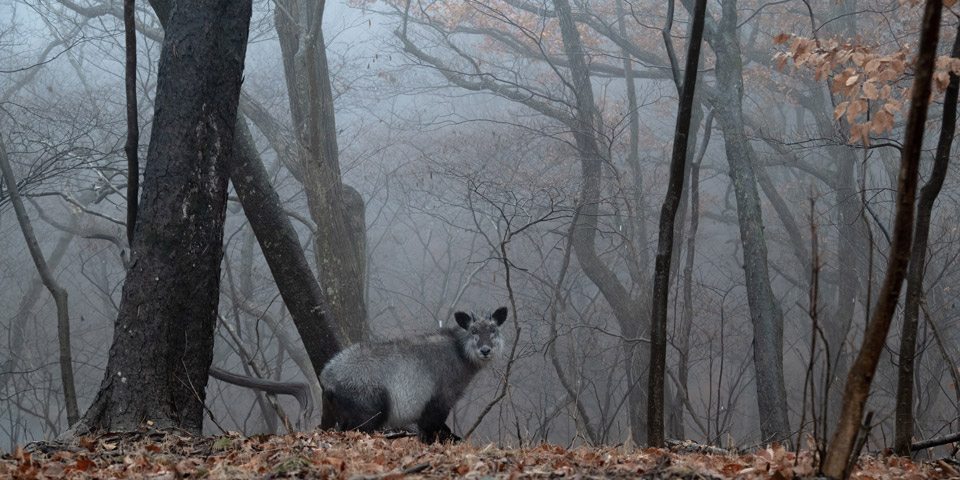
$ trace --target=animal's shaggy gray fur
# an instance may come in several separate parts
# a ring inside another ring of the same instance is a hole
[[[507,307],[502,307],[482,318],[462,312],[455,313],[456,325],[428,334],[392,340],[360,342],[338,353],[323,369],[320,378],[324,393],[324,410],[332,414],[340,429],[368,431],[403,427],[416,423],[421,441],[441,441],[457,438],[445,424],[446,417],[477,372],[502,350],[503,344],[499,329],[507,317]]]

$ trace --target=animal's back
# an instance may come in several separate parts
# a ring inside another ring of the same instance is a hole
[[[450,360],[457,355],[456,339],[447,330],[430,334],[394,340],[361,342],[352,346],[335,356],[323,370],[320,377],[323,387],[341,395],[347,395],[362,401],[376,402],[378,396],[385,395],[389,398],[388,417],[383,427],[394,428],[406,426],[417,421],[424,407],[438,391],[441,369],[449,368]]]

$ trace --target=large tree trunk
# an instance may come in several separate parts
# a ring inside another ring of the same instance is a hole
[[[885,278],[876,307],[864,333],[863,345],[848,375],[843,397],[843,409],[823,463],[823,473],[836,478],[847,478],[850,455],[855,453],[854,446],[874,375],[898,301],[910,254],[912,236],[915,198],[924,125],[926,120],[943,0],[928,0],[924,12],[916,66],[916,75],[912,86],[909,110],[898,180],[898,194],[893,236]]]
[[[238,117],[233,161],[229,163],[230,177],[248,220],[251,224],[281,295],[290,313],[309,358],[309,363],[303,357],[292,338],[288,338],[281,329],[278,334],[307,378],[309,383],[319,389],[319,383],[314,371],[319,371],[340,348],[322,290],[310,268],[296,232],[281,204],[278,196],[270,181],[245,120]],[[292,141],[287,138],[283,126],[247,97],[248,108],[260,117],[257,123],[295,177],[303,179],[299,166],[284,161],[284,155],[292,155],[293,148],[286,148]],[[165,28],[172,5],[172,0],[151,0],[150,4]],[[359,207],[347,207],[352,211],[360,210],[359,221],[351,227],[362,233],[362,200],[353,189],[345,185],[346,198],[359,202]],[[163,35],[152,30],[146,36],[158,42],[163,42]],[[283,328],[277,323],[270,326],[276,330]],[[249,305],[243,304],[241,308],[248,310]],[[241,109],[244,102],[241,94]],[[262,311],[254,315],[265,315]]]
[[[229,162],[233,154],[234,131],[251,11],[251,0],[176,0],[170,13],[157,12],[167,23],[160,57],[154,119],[130,263],[104,379],[95,401],[83,418],[77,432],[91,429],[130,430],[149,420],[158,428],[180,428],[193,433],[201,433],[208,371],[212,357],[217,312]]]
[[[913,386],[920,299],[923,292],[923,279],[926,262],[927,244],[933,206],[945,180],[953,138],[956,128],[957,101],[960,90],[960,78],[951,71],[949,84],[945,94],[942,118],[942,127],[934,160],[934,165],[929,179],[921,190],[917,205],[915,236],[910,257],[903,323],[901,328],[896,409],[895,452],[899,455],[906,456],[910,455],[910,447],[913,440],[914,424],[914,401]],[[950,56],[956,58],[960,57],[960,31],[957,32]]]
[[[724,0],[722,19],[706,37],[717,56],[716,77],[717,84],[711,99],[724,139],[726,154],[737,203],[737,212],[743,251],[743,263],[747,294],[754,334],[754,363],[756,372],[758,405],[761,423],[761,442],[788,440],[790,432],[783,373],[783,321],[781,309],[772,291],[769,279],[766,243],[763,233],[762,214],[753,163],[755,156],[744,127],[742,104],[743,87],[742,62],[737,31],[737,0]],[[688,10],[692,11],[689,6],[690,0],[685,0]]]
[[[297,140],[304,185],[312,220],[319,226],[314,245],[319,280],[325,291],[330,314],[344,342],[349,344],[364,339],[368,334],[367,316],[364,293],[366,250],[364,204],[358,192],[342,183],[332,92],[321,25],[324,4],[301,0],[280,0],[275,13],[275,21],[280,41],[292,118]]]

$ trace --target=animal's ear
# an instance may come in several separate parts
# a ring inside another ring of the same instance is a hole
[[[454,315],[456,321],[459,326],[465,330],[469,328],[472,318],[469,314],[462,312],[457,311]]]
[[[507,307],[500,307],[492,314],[492,318],[495,320],[498,325],[502,325],[505,321],[507,317],[508,309]]]

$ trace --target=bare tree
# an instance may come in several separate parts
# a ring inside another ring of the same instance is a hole
[[[130,263],[106,371],[97,397],[75,431],[103,428],[117,430],[133,429],[149,419],[159,428],[179,427],[197,433],[201,430],[207,373],[212,359],[213,331],[216,323],[229,162],[233,155],[233,141],[252,2],[179,0],[168,18],[159,69],[154,126],[150,140],[141,209],[137,221]]]
[[[943,4],[941,0],[928,0],[925,5],[916,66],[916,72],[911,91],[911,98],[898,181],[897,205],[887,270],[876,307],[864,333],[863,343],[855,361],[849,372],[843,398],[843,412],[838,420],[836,430],[829,444],[822,468],[824,473],[835,478],[845,478],[850,474],[851,460],[857,435],[861,430],[861,421],[873,378],[898,301],[903,280],[906,276],[913,233],[914,203],[917,187],[920,154],[931,86]]]
[[[698,0],[693,13],[693,22],[689,34],[688,49],[677,118],[667,191],[659,222],[659,237],[651,299],[652,306],[648,414],[648,445],[656,447],[664,447],[664,386],[667,342],[666,333],[669,277],[673,246],[674,223],[682,192],[687,161],[688,141],[702,40],[706,1]]]
[[[79,413],[72,361],[70,342],[70,328],[67,292],[57,282],[40,248],[30,220],[28,216],[19,192],[19,188],[8,158],[5,145],[0,137],[0,171],[3,175],[10,200],[13,205],[23,235],[36,268],[44,285],[52,295],[56,303],[61,378],[68,415],[68,421],[73,425],[79,418]]]
[[[914,405],[914,372],[920,303],[924,288],[923,282],[927,260],[927,252],[932,211],[945,179],[956,126],[958,92],[960,92],[960,77],[950,71],[950,81],[943,99],[942,126],[934,159],[934,164],[928,180],[920,190],[917,206],[915,231],[910,256],[903,322],[901,327],[898,369],[895,444],[895,450],[898,455],[909,456],[915,430]],[[951,52],[951,57],[960,58],[960,34],[955,39]]]

